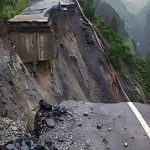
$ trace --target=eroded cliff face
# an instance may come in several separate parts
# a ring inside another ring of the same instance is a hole
[[[1,98],[0,102],[2,107],[1,106],[0,113],[1,117],[9,117],[14,119],[18,118],[22,119],[31,112],[31,114],[34,113],[33,109],[37,106],[37,102],[41,99],[45,99],[53,104],[59,103],[65,100],[85,101],[98,102],[108,102],[106,103],[117,102],[126,101],[126,100],[120,89],[115,72],[114,72],[106,58],[102,50],[99,46],[96,39],[94,34],[91,28],[88,24],[83,18],[80,11],[76,8],[69,8],[66,12],[58,10],[52,11],[50,14],[50,19],[52,22],[52,28],[56,38],[54,51],[55,53],[54,59],[52,61],[48,61],[40,62],[36,63],[36,76],[33,75],[34,71],[34,64],[23,64],[9,40],[5,36],[1,36],[0,40],[1,52],[1,61],[0,78],[1,84],[0,88],[1,92]]]
[[[23,120],[26,125],[26,123],[31,127],[29,127],[31,130],[32,126],[32,122],[34,119],[34,111],[31,111],[37,106],[37,102],[42,98],[38,92],[36,87],[33,83],[31,78],[19,57],[15,52],[10,42],[6,36],[0,36],[0,51],[1,55],[0,60],[0,117],[8,117],[15,120]]]

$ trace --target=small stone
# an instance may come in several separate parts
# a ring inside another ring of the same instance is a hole
[[[10,122],[9,120],[5,120],[5,121],[8,125]]]
[[[42,140],[41,142],[41,146],[45,147],[43,146],[45,146],[45,142]]]
[[[80,123],[78,123],[78,126],[81,127],[83,125]]]
[[[58,150],[58,148],[54,147],[53,148],[54,150]]]
[[[18,143],[16,143],[16,147],[19,148],[20,146],[20,144]]]
[[[60,120],[61,122],[65,120],[63,118],[59,118],[59,122]]]
[[[59,116],[63,114],[67,113],[67,111],[65,107],[63,106],[58,106],[54,108],[54,110],[56,115]]]
[[[52,111],[52,105],[48,103],[48,102],[44,100],[40,100],[39,103],[40,109],[46,111]]]
[[[104,121],[103,125],[107,125],[106,121],[105,123]]]
[[[108,127],[108,131],[111,131],[113,129],[109,128]]]
[[[86,112],[85,111],[83,115],[85,116],[88,116],[88,113]]]
[[[133,135],[131,138],[134,139]]]
[[[124,143],[124,147],[128,147],[128,143]]]
[[[29,133],[26,135],[29,137],[31,137],[31,134]]]
[[[58,141],[60,142],[64,142],[65,140],[65,135],[63,134],[59,134],[57,138]]]
[[[110,149],[110,147],[108,146],[106,146],[106,149]]]
[[[26,145],[25,141],[21,141],[23,142],[21,143],[23,146]]]
[[[12,144],[8,144],[7,146],[6,144],[6,149],[8,150],[12,150],[16,147]]]
[[[31,140],[30,141],[30,145],[31,145],[30,149],[34,150],[35,146],[34,142]]]
[[[13,131],[16,131],[17,129],[16,125],[15,127],[14,125],[12,128]]]
[[[46,118],[45,120],[48,127],[53,128],[55,127],[55,122],[53,118]]]
[[[21,150],[29,150],[29,147],[27,145],[23,145],[22,147],[21,145]]]
[[[124,127],[125,131],[127,128],[128,127]]]
[[[98,124],[97,127],[97,129],[101,129],[102,127],[103,126]]]
[[[108,143],[107,139],[105,137],[103,140],[103,143],[106,143],[104,144]]]
[[[33,145],[29,148],[32,150],[36,149],[35,148]]]
[[[41,117],[42,115],[43,114],[39,112],[38,115],[39,116]]]

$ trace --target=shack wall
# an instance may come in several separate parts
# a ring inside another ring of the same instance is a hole
[[[19,55],[24,63],[28,63],[36,61],[41,61],[52,60],[54,56],[54,37],[52,33],[50,32],[33,32],[29,33],[17,32],[11,32],[10,34],[10,38],[12,41],[16,46],[16,50]]]

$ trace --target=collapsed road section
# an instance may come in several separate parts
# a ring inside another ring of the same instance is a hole
[[[149,150],[150,144],[149,138],[143,129],[141,125],[127,104],[128,103],[112,104],[98,104],[83,102],[67,101],[57,106],[53,106],[42,100],[39,104],[40,104],[39,109],[35,117],[35,131],[31,134],[27,134],[21,138],[14,140],[10,141],[2,146],[2,150],[19,150],[17,149],[26,150],[32,149],[39,150],[101,150]],[[134,104],[139,106],[142,113],[150,114],[149,110],[142,109],[145,107],[149,108],[149,106],[140,104]]]

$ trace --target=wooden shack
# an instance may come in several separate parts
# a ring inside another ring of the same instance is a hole
[[[28,63],[41,61],[45,61],[53,59],[54,55],[54,46],[55,40],[53,32],[51,30],[50,26],[48,22],[48,18],[40,15],[18,15],[8,21],[9,35],[10,38],[14,45],[16,45],[16,50],[19,55],[24,63]]]

